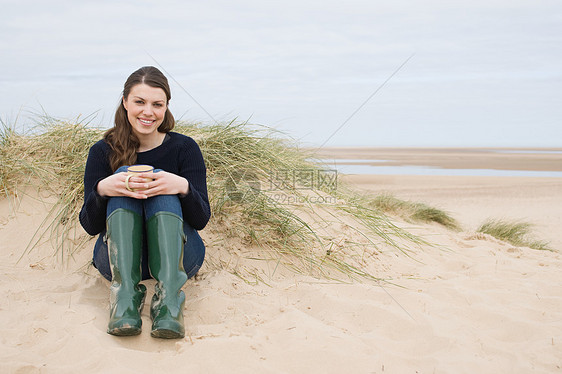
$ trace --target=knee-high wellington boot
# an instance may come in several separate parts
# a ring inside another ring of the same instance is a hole
[[[142,322],[140,314],[143,306],[146,293],[146,287],[139,283],[141,279],[142,228],[142,217],[136,213],[125,209],[119,208],[112,212],[107,219],[107,239],[112,277],[112,282],[110,290],[110,318],[107,331],[109,334],[121,336],[136,335],[140,334]]]
[[[183,267],[183,254],[185,239],[183,228],[183,220],[178,216],[169,212],[158,212],[148,220],[147,225],[149,267],[151,274],[156,280],[155,293],[152,299],[151,308],[152,327],[151,336],[158,338],[182,338],[185,334],[183,311],[185,300],[185,294],[181,289],[187,280],[187,276]]]

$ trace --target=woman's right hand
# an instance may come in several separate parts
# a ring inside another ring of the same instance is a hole
[[[98,194],[105,197],[120,196],[125,196],[137,199],[147,199],[147,196],[143,192],[148,186],[144,179],[133,176],[130,177],[128,183],[130,189],[136,189],[136,191],[127,190],[126,179],[128,175],[126,172],[120,172],[107,177],[99,182],[97,186],[97,190]]]

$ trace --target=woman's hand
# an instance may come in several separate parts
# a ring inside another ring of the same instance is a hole
[[[142,173],[128,177],[128,185],[131,190],[127,190],[126,181],[128,174],[125,172],[114,174],[102,180],[98,183],[97,190],[101,196],[125,196],[140,199],[145,199],[149,197],[160,195],[186,195],[189,191],[189,184],[186,179],[175,174],[163,171],[156,172]]]
[[[137,192],[145,195],[146,197],[150,197],[160,195],[187,195],[189,191],[189,182],[184,178],[175,174],[164,171],[157,171],[159,172],[140,173],[138,178],[143,179],[141,178],[153,179],[151,182],[145,183],[145,189]],[[131,185],[131,188],[137,188],[136,185]]]
[[[107,197],[118,196],[125,196],[140,199],[146,199],[147,197],[142,190],[147,188],[147,181],[136,176],[130,177],[128,182],[130,190],[127,189],[126,183],[126,179],[128,175],[126,172],[120,172],[107,177],[100,181],[97,186],[97,191],[99,195]],[[133,188],[137,191],[132,191]]]

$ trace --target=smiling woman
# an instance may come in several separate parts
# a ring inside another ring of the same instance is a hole
[[[136,152],[149,150],[163,143],[165,134],[172,130],[175,124],[175,120],[168,107],[171,98],[171,94],[167,79],[156,67],[148,66],[139,69],[130,75],[124,86],[122,100],[115,114],[115,126],[107,131],[104,138],[113,151],[110,157],[111,168],[115,171],[119,166],[135,164],[136,158]]]
[[[146,84],[138,84],[133,87],[127,98],[123,97],[123,106],[127,112],[127,116],[133,132],[139,138],[140,144],[139,151],[147,151],[161,144],[166,134],[157,131],[164,119],[166,114],[168,101],[165,92],[160,88],[152,87]]]
[[[183,312],[185,295],[181,289],[187,279],[194,276],[202,265],[205,254],[205,247],[197,231],[205,227],[210,217],[210,210],[207,192],[205,164],[199,147],[192,138],[172,131],[175,121],[167,106],[171,97],[167,78],[155,67],[143,67],[130,75],[124,86],[122,101],[116,111],[114,127],[106,132],[104,138],[91,147],[86,164],[84,179],[84,204],[80,213],[80,222],[88,234],[99,236],[94,249],[93,264],[105,278],[111,281],[110,296],[110,317],[107,332],[113,335],[140,335],[142,322],[141,315],[147,288],[139,282],[144,279],[155,278],[157,282],[151,305],[152,336],[160,338],[179,338],[185,335]],[[149,165],[151,171],[128,175],[128,166],[137,163]]]

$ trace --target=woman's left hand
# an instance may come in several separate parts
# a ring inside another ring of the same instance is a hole
[[[160,195],[186,195],[189,191],[189,182],[184,178],[175,174],[164,171],[157,171],[159,172],[141,173],[137,177],[153,179],[154,180],[146,184],[147,188],[143,190],[137,190],[138,193],[143,194],[149,197]]]

